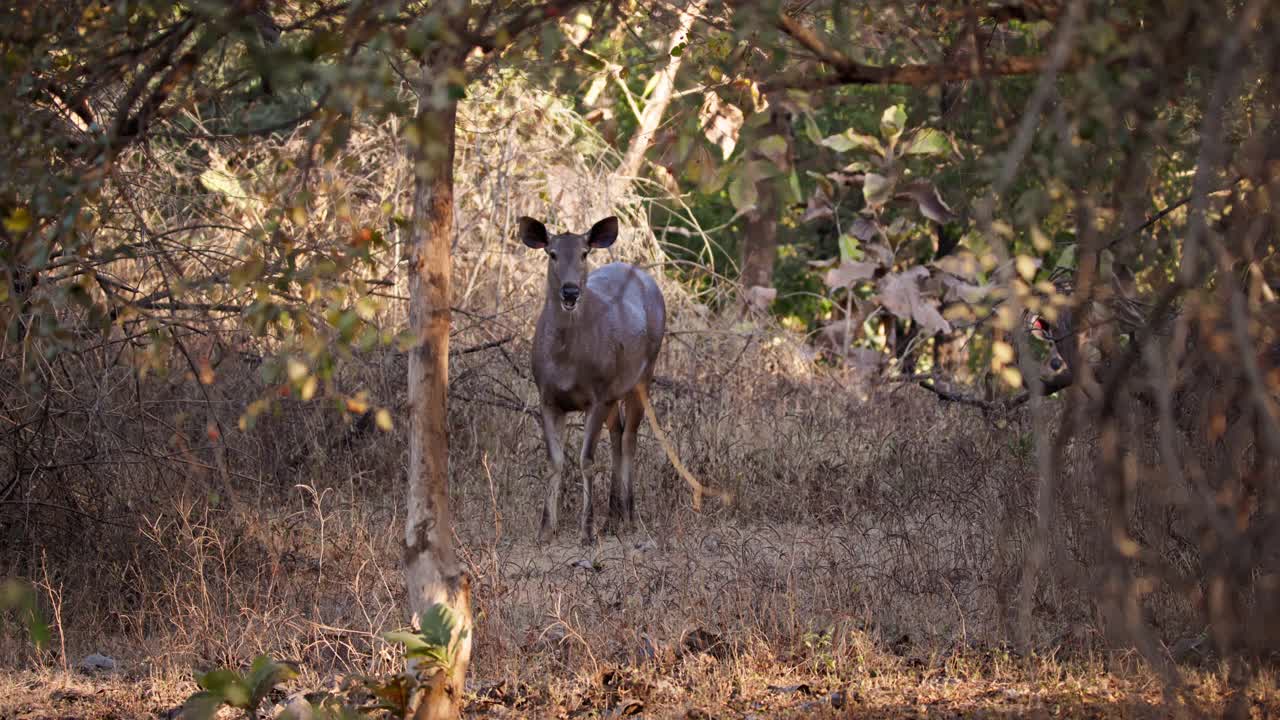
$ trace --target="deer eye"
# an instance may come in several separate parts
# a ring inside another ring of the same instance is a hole
[[[552,260],[556,260],[557,259],[557,255],[555,251],[549,250],[548,249],[548,254]]]

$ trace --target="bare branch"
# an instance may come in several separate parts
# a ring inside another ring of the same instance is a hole
[[[839,85],[900,85],[923,86],[966,80],[981,76],[1015,76],[1039,74],[1054,63],[1049,56],[1015,56],[987,62],[977,69],[965,64],[921,64],[883,67],[867,65],[854,61],[819,37],[815,32],[792,17],[784,14],[779,17],[776,26],[811,52],[822,62],[833,67],[836,72],[828,74],[815,74],[809,70],[781,75],[762,84],[763,91],[787,89],[816,89]],[[1067,61],[1061,70],[1075,70],[1083,64],[1078,56]]]

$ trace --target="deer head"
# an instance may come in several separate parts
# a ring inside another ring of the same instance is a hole
[[[557,301],[560,308],[567,313],[572,313],[577,306],[590,271],[588,260],[591,250],[609,248],[616,240],[618,233],[618,219],[612,216],[596,222],[586,234],[565,233],[551,236],[542,222],[528,217],[519,218],[519,235],[522,243],[531,248],[544,250],[547,255],[547,289],[549,306]]]

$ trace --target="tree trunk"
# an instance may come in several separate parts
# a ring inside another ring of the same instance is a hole
[[[742,248],[741,283],[746,290],[756,286],[772,288],[772,278],[777,249],[777,224],[778,206],[775,188],[771,178],[758,183],[757,188],[758,200],[755,208],[747,213],[745,231]]]
[[[415,624],[438,602],[450,607],[459,621],[455,660],[448,671],[436,673],[419,702],[415,719],[458,718],[471,649],[469,582],[454,553],[449,502],[449,441],[447,420],[448,354],[450,320],[451,248],[453,217],[453,169],[457,102],[449,99],[443,107],[432,107],[431,68],[420,99],[417,117],[420,141],[415,151],[416,172],[409,254],[409,328],[418,340],[408,357],[409,442],[408,493],[405,544],[406,582]]]
[[[746,214],[746,225],[742,248],[740,280],[744,289],[755,287],[772,287],[772,279],[777,252],[777,226],[780,209],[776,178],[765,178],[757,182],[757,206]],[[788,167],[791,162],[792,144],[790,119],[785,109],[775,103],[771,103],[769,123],[761,136],[780,135],[787,140]],[[789,172],[789,167],[782,172]]]
[[[666,66],[658,72],[653,90],[638,119],[638,125],[615,175],[625,182],[639,174],[645,153],[651,145],[672,97],[675,79],[682,62],[683,52],[672,53],[679,44],[687,40],[696,15],[700,15],[708,0],[691,0],[687,8],[680,12],[676,30],[671,36],[667,45],[668,59]]]

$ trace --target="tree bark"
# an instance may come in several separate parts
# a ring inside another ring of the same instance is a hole
[[[668,59],[666,66],[657,73],[655,86],[638,119],[638,125],[615,175],[624,181],[637,176],[640,171],[645,152],[649,149],[672,97],[675,79],[682,63],[683,53],[671,54],[680,43],[686,41],[696,15],[700,15],[708,0],[691,0],[687,8],[680,12],[677,27],[667,43]]]
[[[740,280],[745,290],[755,286],[772,287],[772,279],[777,252],[777,226],[780,209],[777,179],[771,177],[757,181],[757,206],[746,214],[746,224],[742,247]],[[790,171],[792,148],[791,125],[787,110],[772,102],[769,108],[770,120],[761,137],[780,135],[787,140],[788,167],[780,169],[784,173]]]
[[[756,208],[747,213],[745,231],[742,248],[741,283],[745,289],[758,286],[763,287],[772,287],[772,278],[777,250],[777,223],[778,205],[774,185],[771,179],[758,183],[758,199]]]
[[[416,168],[409,256],[409,326],[418,341],[408,355],[409,449],[407,519],[405,529],[405,557],[408,598],[416,623],[437,603],[445,603],[460,621],[456,638],[457,655],[448,672],[436,672],[419,702],[415,719],[458,718],[471,651],[471,617],[468,579],[458,561],[452,543],[452,524],[449,503],[449,438],[447,420],[448,354],[450,320],[451,248],[453,217],[453,170],[457,101],[448,99],[442,108],[432,106],[431,81],[440,74],[429,66],[416,117],[421,138],[415,152]]]

